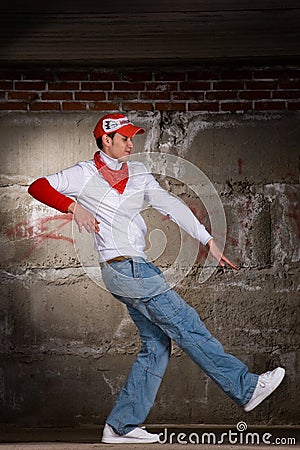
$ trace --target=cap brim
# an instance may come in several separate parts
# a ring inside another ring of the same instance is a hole
[[[131,124],[128,124],[116,130],[116,132],[124,136],[129,137],[133,137],[137,134],[141,134],[145,133],[145,129],[140,127],[137,127]]]

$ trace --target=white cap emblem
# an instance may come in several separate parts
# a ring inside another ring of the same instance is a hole
[[[104,119],[103,122],[103,130],[107,133],[113,132],[121,128],[125,125],[131,124],[127,117],[123,117],[125,118],[115,119]]]

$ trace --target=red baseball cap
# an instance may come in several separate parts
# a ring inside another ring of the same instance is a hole
[[[94,135],[95,139],[97,139],[105,134],[109,134],[115,132],[117,132],[127,137],[132,137],[136,134],[144,134],[145,130],[132,124],[126,116],[122,114],[107,114],[100,119],[96,125],[94,131]]]

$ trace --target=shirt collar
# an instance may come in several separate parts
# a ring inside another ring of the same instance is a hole
[[[101,158],[108,167],[113,170],[120,170],[122,166],[122,162],[119,162],[119,160],[111,157],[105,153],[101,150],[100,149],[100,154]]]

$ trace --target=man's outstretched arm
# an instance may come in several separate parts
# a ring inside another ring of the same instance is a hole
[[[72,199],[53,188],[47,179],[44,177],[36,180],[31,184],[28,190],[29,194],[37,200],[63,213],[72,213],[80,233],[84,227],[89,233],[93,231],[97,233],[99,232],[99,223],[91,213]]]

